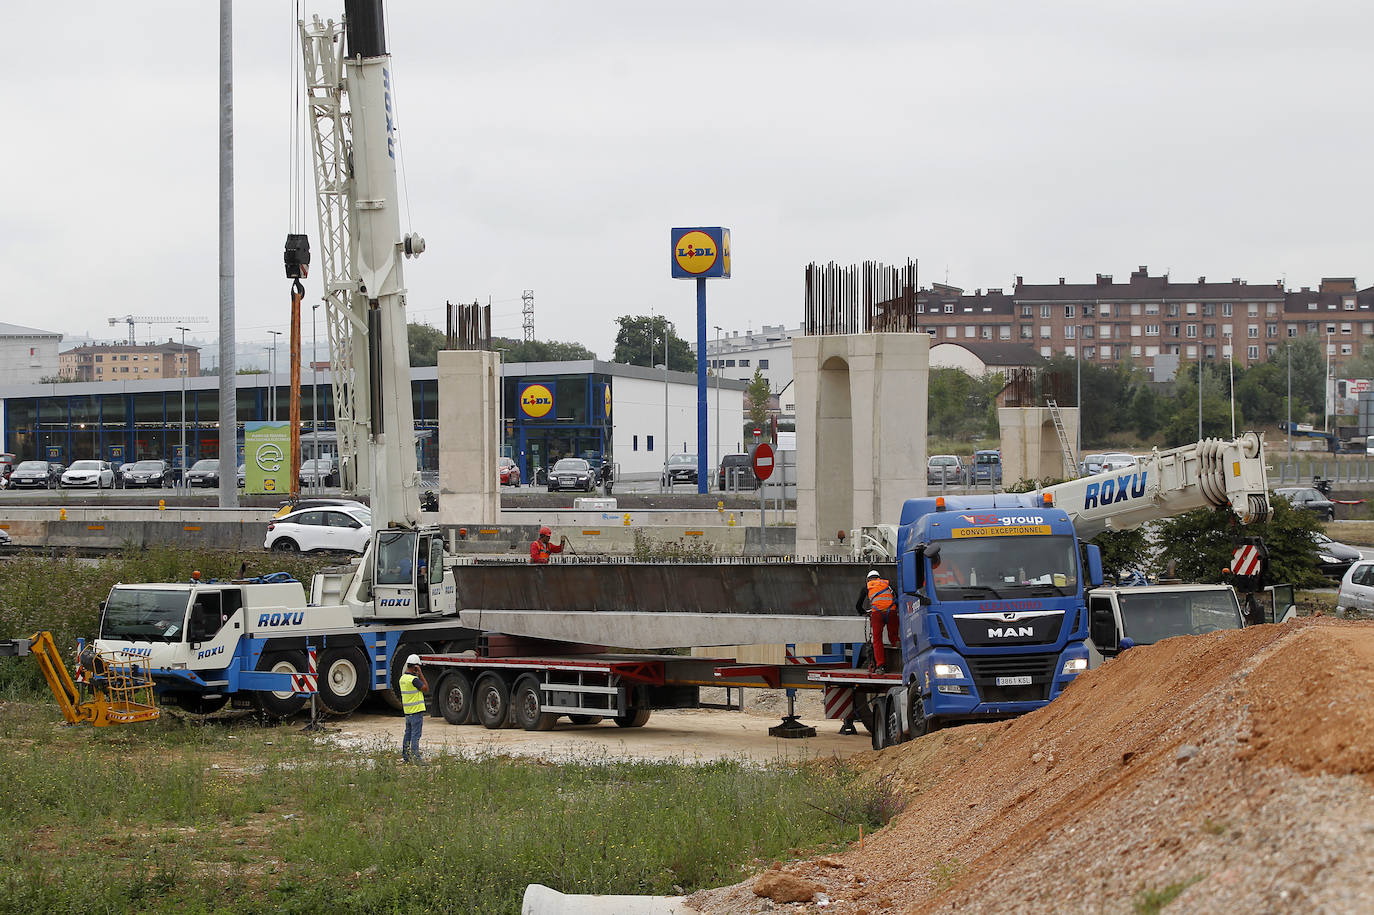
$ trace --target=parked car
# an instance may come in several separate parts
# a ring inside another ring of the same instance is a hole
[[[12,539],[8,532],[0,528],[0,548],[12,546]]]
[[[1083,455],[1079,468],[1081,476],[1095,475],[1102,472],[1105,455],[1098,453],[1091,453]]]
[[[697,484],[698,472],[697,455],[684,453],[670,456],[667,461],[664,471],[661,475],[660,486],[670,487],[679,483]]]
[[[362,553],[368,544],[371,532],[371,511],[364,506],[331,506],[323,507],[300,508],[268,523],[264,548],[280,552],[306,552],[318,550],[343,551]]]
[[[31,460],[19,463],[10,474],[9,481],[9,487],[14,489],[29,488],[53,488],[59,483],[61,471],[57,470],[59,466],[46,461]]]
[[[369,508],[366,504],[355,499],[340,497],[313,497],[283,501],[274,515],[274,519],[280,519],[293,512],[316,508]]]
[[[115,475],[112,467],[107,461],[93,460],[77,460],[60,476],[59,487],[90,487],[100,489],[115,487]]]
[[[4,452],[0,452],[0,488],[5,488],[10,474],[14,468],[17,462],[17,458],[15,454]]]
[[[717,475],[717,490],[753,490],[759,488],[760,482],[753,471],[752,458],[748,453],[723,455]]]
[[[557,461],[548,474],[547,491],[576,490],[590,492],[596,487],[595,475],[587,461],[580,458],[564,458]]]
[[[1286,499],[1296,508],[1312,512],[1325,521],[1331,521],[1334,517],[1335,506],[1328,498],[1317,489],[1310,487],[1288,487],[1274,490],[1275,495]]]
[[[1138,460],[1135,455],[1123,452],[1110,452],[1102,455],[1101,464],[1101,472],[1106,473],[1133,469],[1138,466]]]
[[[166,488],[174,485],[174,477],[171,467],[166,461],[158,460],[141,460],[130,464],[126,464],[124,468],[124,483],[127,488]]]
[[[301,465],[300,476],[300,485],[305,486],[334,486],[337,482],[337,465],[332,457],[304,460]]]
[[[971,468],[971,479],[974,484],[984,483],[992,485],[999,485],[1003,482],[1000,450],[981,450],[974,453]]]
[[[1374,610],[1374,559],[1354,562],[1342,578],[1336,601],[1336,612],[1341,614],[1349,610],[1369,611]]]
[[[966,481],[965,469],[959,456],[947,455],[933,455],[928,459],[927,472],[927,484],[962,484]]]
[[[1351,565],[1363,558],[1362,553],[1354,547],[1333,540],[1322,532],[1314,532],[1312,536],[1314,543],[1314,553],[1323,574],[1336,579],[1342,578]]]
[[[187,487],[210,487],[217,488],[219,484],[219,459],[203,459],[194,463],[185,475]]]
[[[519,467],[515,463],[513,459],[508,457],[500,457],[498,461],[499,485],[518,486],[521,484],[521,476]]]

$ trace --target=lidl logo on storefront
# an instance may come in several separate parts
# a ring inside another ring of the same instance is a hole
[[[553,394],[547,387],[541,384],[530,384],[523,389],[520,396],[520,402],[521,408],[525,415],[537,419],[546,416],[553,408]]]

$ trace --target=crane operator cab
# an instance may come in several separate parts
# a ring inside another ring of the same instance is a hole
[[[451,572],[445,575],[443,540],[438,530],[390,528],[377,531],[372,546],[372,556],[364,558],[362,574],[372,578],[371,599],[377,618],[407,618],[434,613],[449,614],[456,612],[456,590]]]

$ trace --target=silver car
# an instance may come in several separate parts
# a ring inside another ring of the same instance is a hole
[[[958,456],[945,454],[947,455],[933,455],[928,459],[927,474],[927,484],[962,484],[966,482],[966,472],[962,462]]]

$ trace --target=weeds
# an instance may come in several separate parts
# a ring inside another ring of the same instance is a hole
[[[1203,875],[1198,874],[1186,880],[1173,883],[1160,890],[1144,889],[1139,892],[1133,902],[1133,910],[1140,915],[1155,915],[1166,907],[1185,890],[1202,879]]]
[[[779,766],[761,769],[737,760],[702,764],[637,762],[611,756],[565,764],[437,756],[423,769],[402,768],[389,750],[350,753],[286,728],[268,730],[225,721],[192,726],[168,718],[138,727],[97,729],[58,727],[47,703],[10,703],[0,715],[0,790],[7,801],[7,828],[0,838],[0,911],[45,909],[203,912],[272,910],[307,912],[320,910],[518,912],[525,885],[536,881],[570,893],[676,893],[736,881],[743,863],[780,858],[797,849],[827,852],[880,825],[897,803],[880,790],[862,789],[852,773]],[[819,816],[807,804],[836,814]]]
[[[642,530],[636,529],[634,535],[633,559],[638,562],[653,561],[676,561],[689,562],[709,559],[714,552],[714,547],[711,543],[700,540],[688,540],[666,541],[658,540]]]

